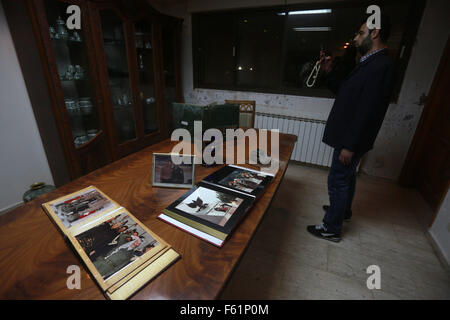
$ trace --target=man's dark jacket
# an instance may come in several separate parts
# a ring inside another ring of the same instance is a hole
[[[336,149],[345,148],[356,153],[361,155],[373,148],[373,145],[383,121],[388,107],[394,82],[394,68],[392,60],[389,57],[385,49],[370,56],[364,61],[358,64],[355,68],[343,81],[338,84],[335,81],[330,87],[335,89],[337,94],[334,104],[328,118],[323,137],[323,142]]]

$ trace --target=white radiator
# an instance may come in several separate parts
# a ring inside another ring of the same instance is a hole
[[[291,159],[305,163],[328,167],[331,167],[333,148],[326,145],[321,141],[323,136],[326,121],[312,119],[308,119],[289,116],[284,116],[271,114],[256,112],[255,117],[255,128],[266,129],[278,129],[282,133],[288,133],[296,135],[298,138],[292,153]]]

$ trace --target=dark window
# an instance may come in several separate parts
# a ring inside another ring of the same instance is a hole
[[[318,57],[318,53],[322,49],[327,49],[332,46],[336,31],[335,23],[336,19],[335,10],[327,8],[325,9],[317,9],[315,14],[309,12],[312,10],[290,10],[286,12],[286,45],[285,62],[283,76],[283,86],[290,88],[306,88],[305,83]]]
[[[196,58],[198,81],[204,85],[218,86],[223,85],[232,85],[234,82],[234,69],[235,65],[234,56],[234,40],[235,34],[234,29],[234,19],[233,15],[225,14],[204,14],[199,19],[194,22],[196,35],[195,39],[197,40],[195,47],[194,60]]]
[[[362,21],[367,18],[366,9],[372,2],[351,1],[328,4],[307,4],[265,8],[244,9],[221,12],[195,13],[193,17],[194,85],[199,88],[208,88],[290,94],[312,96],[333,97],[332,93],[327,89],[320,76],[313,87],[307,87],[306,82],[318,58],[321,49],[328,51],[338,60],[360,58],[351,54],[354,49],[350,44]],[[378,2],[382,12],[388,15],[391,21],[391,35],[388,42],[389,52],[396,63],[398,75],[393,101],[397,97],[410,54],[424,5],[424,0],[407,1],[403,0]]]
[[[251,87],[270,88],[279,86],[279,77],[273,75],[279,73],[281,66],[281,50],[283,31],[283,17],[278,15],[273,11],[266,12],[246,13],[238,15],[237,30],[238,37],[236,44],[236,50],[237,54],[236,59],[237,63],[236,74],[236,86]]]

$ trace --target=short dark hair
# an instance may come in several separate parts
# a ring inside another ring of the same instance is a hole
[[[389,16],[381,12],[380,17],[381,28],[379,32],[380,38],[383,43],[387,43],[387,41],[390,35],[391,29],[391,22]],[[361,21],[360,26],[367,22],[368,16],[367,16]],[[369,31],[370,34],[374,29],[371,29]]]

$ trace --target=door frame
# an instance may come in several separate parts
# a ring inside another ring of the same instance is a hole
[[[423,156],[423,151],[426,146],[427,133],[433,125],[432,121],[440,110],[440,108],[432,108],[433,103],[438,93],[437,91],[440,83],[445,75],[445,70],[448,63],[450,63],[450,36],[448,39],[432,84],[428,97],[411,144],[406,158],[399,178],[399,182],[401,186],[416,188],[420,182],[417,175],[417,170]],[[450,183],[450,179],[447,185],[447,191],[442,193],[439,203],[433,211],[434,215],[431,224],[432,224],[449,189]]]

